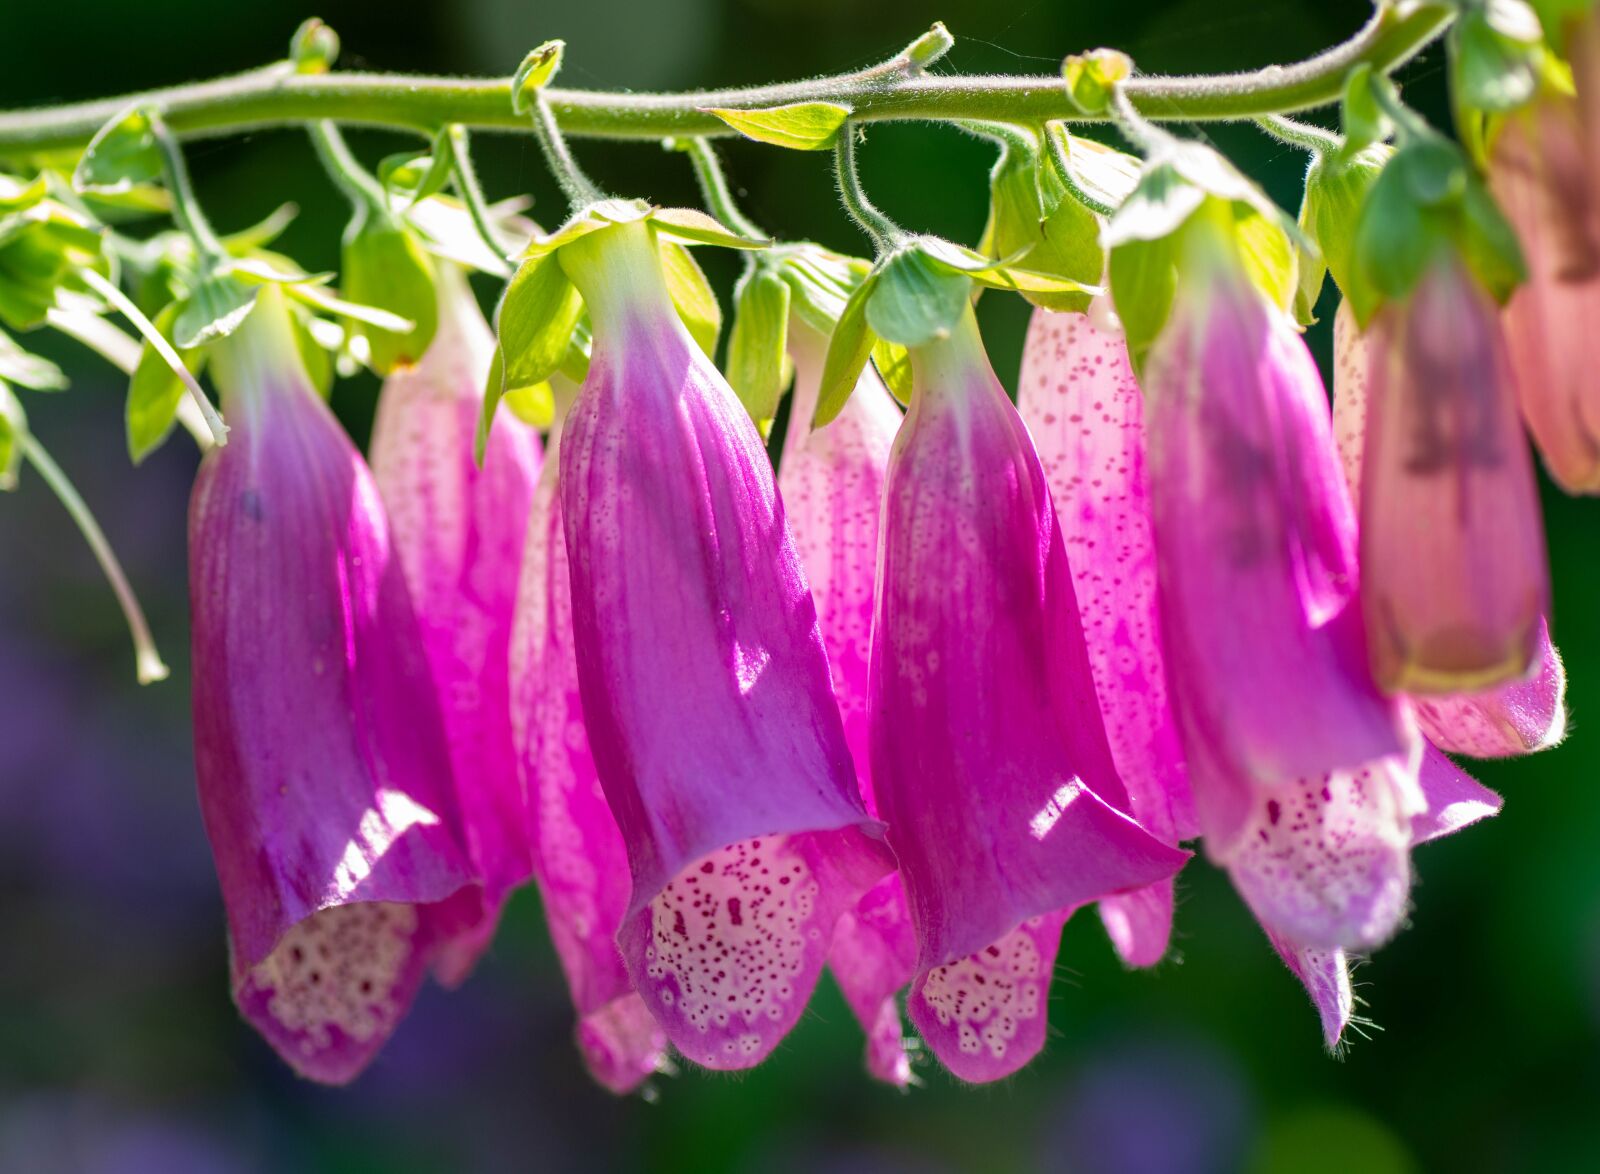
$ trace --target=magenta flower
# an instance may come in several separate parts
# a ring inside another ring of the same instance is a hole
[[[1110,323],[1099,329],[1089,316],[1035,309],[1030,322],[1019,385],[1018,407],[1037,448],[1058,514],[1100,708],[1115,764],[1129,796],[1131,814],[1152,836],[1174,845],[1199,834],[1176,726],[1168,700],[1157,613],[1157,577],[1145,459],[1144,403],[1121,337]],[[1173,915],[1173,882],[1164,880],[1146,888],[1100,901],[1100,915],[1119,954],[1131,966],[1153,966],[1167,951]],[[1103,316],[1108,306],[1096,302],[1095,312]]]
[[[1248,284],[1236,259],[1202,256],[1185,273],[1169,322],[1150,352],[1146,371],[1151,497],[1160,585],[1160,616],[1170,692],[1208,855],[1226,866],[1283,797],[1278,790],[1334,772],[1356,771],[1406,750],[1398,706],[1380,694],[1366,665],[1360,609],[1356,605],[1355,517],[1333,452],[1327,400],[1317,368],[1289,319]]]
[[[1550,638],[1547,624],[1542,618],[1538,628],[1538,667],[1529,678],[1481,691],[1448,696],[1412,698],[1419,726],[1430,741],[1446,751],[1484,759],[1530,753],[1558,744],[1566,733],[1565,672],[1559,655]],[[1341,305],[1335,318],[1334,425],[1338,449],[1350,489],[1359,497],[1363,464],[1362,457],[1367,414],[1368,343],[1359,331],[1348,305]]]
[[[281,294],[267,284],[244,325],[214,348],[213,366],[232,428],[229,444],[207,454],[194,487],[189,526],[196,758],[200,800],[229,918],[234,995],[242,1013],[297,1071],[320,1082],[348,1082],[369,1061],[403,1016],[440,945],[481,916],[481,898],[452,784],[449,749],[417,622],[375,484],[366,466],[304,374]]]
[[[1527,677],[1537,669],[1549,593],[1542,524],[1533,471],[1514,401],[1512,378],[1496,307],[1452,253],[1438,257],[1405,302],[1385,305],[1372,322],[1368,363],[1371,410],[1366,419],[1360,489],[1362,592],[1374,670],[1388,689],[1416,694],[1475,692]]]
[[[901,869],[919,947],[908,1012],[932,1051],[962,1080],[991,1081],[1015,1071],[1040,1050],[1046,1029],[1048,992],[1063,923],[1077,906],[1164,880],[1178,870],[1188,855],[1160,843],[1111,805],[1128,805],[1099,714],[1070,572],[1044,474],[1022,422],[990,368],[969,306],[950,336],[912,349],[915,395],[890,457],[870,680],[873,784]]]
[[[370,449],[373,472],[389,515],[394,551],[405,573],[440,700],[469,849],[484,886],[484,918],[441,953],[434,970],[448,986],[463,981],[491,939],[506,895],[531,875],[529,816],[512,741],[508,658],[524,538],[539,462],[538,434],[510,415],[494,430],[482,469],[473,460],[474,435],[495,342],[462,273],[448,264],[439,271],[439,315],[436,335],[418,365],[391,373],[381,392]]]
[[[566,245],[557,256],[587,303],[595,334],[589,375],[568,418],[560,460],[561,504],[571,568],[574,640],[585,724],[602,784],[627,846],[634,888],[617,938],[635,987],[672,1042],[691,1060],[715,1068],[746,1068],[760,1061],[797,1021],[824,963],[835,923],[892,865],[877,825],[862,807],[811,601],[758,433],[734,394],[681,324],[669,299],[650,224],[639,220],[604,227]]]
[[[628,851],[603,793],[583,721],[573,637],[571,589],[557,478],[561,429],[568,403],[561,402],[530,516],[512,648],[512,716],[535,829],[533,863],[545,915],[578,1015],[577,1042],[592,1076],[612,1092],[627,1093],[655,1071],[664,1055],[667,1040],[634,988],[615,940],[629,902]],[[558,380],[564,401],[570,398],[570,385]]]
[[[845,733],[866,808],[875,818],[879,812],[871,783],[868,740],[868,697],[871,631],[881,511],[890,452],[902,415],[870,362],[838,417],[819,430],[808,427],[818,399],[826,341],[795,317],[788,337],[796,368],[790,422],[780,467],[779,484],[798,553],[813,595]],[[828,961],[846,999],[868,1036],[867,1068],[874,1077],[901,1087],[912,1077],[896,995],[915,971],[916,944],[898,872],[885,876],[839,921]]]
[[[1505,337],[1522,413],[1553,477],[1572,493],[1600,493],[1600,389],[1587,358],[1588,333],[1600,319],[1600,211],[1591,186],[1600,173],[1591,171],[1576,100],[1551,89],[1505,119],[1494,139],[1488,174],[1496,199],[1515,229],[1528,265],[1528,279],[1515,292],[1504,313]]]

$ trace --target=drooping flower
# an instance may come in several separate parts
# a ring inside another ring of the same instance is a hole
[[[1452,252],[1440,252],[1405,301],[1383,306],[1369,327],[1368,386],[1372,409],[1367,413],[1360,487],[1362,594],[1374,670],[1387,689],[1415,694],[1475,692],[1530,676],[1537,667],[1549,592],[1542,522],[1532,467],[1516,410],[1512,378],[1497,309]]]
[[[1017,1070],[1043,1047],[1048,996],[1062,925],[1076,906],[1164,880],[1180,868],[1187,855],[1158,841],[1113,806],[1128,804],[1101,722],[1070,572],[1045,477],[1023,424],[988,364],[969,304],[946,336],[912,348],[914,397],[893,449],[886,493],[872,657],[870,713],[873,787],[900,865],[919,952],[907,1009],[929,1047],[959,1078],[995,1080]]]
[[[561,439],[560,496],[571,569],[574,639],[585,725],[605,794],[627,844],[633,887],[618,940],[634,985],[673,1043],[691,1060],[718,1069],[757,1064],[797,1021],[824,963],[835,923],[893,864],[861,804],[812,604],[758,433],[734,394],[679,321],[666,288],[650,222],[637,220],[602,227],[562,247],[557,257],[588,305],[594,331],[592,364]]]
[[[559,377],[557,410],[529,522],[511,653],[512,717],[534,829],[533,867],[550,932],[578,1013],[577,1044],[593,1077],[613,1092],[628,1093],[657,1069],[667,1045],[663,1033],[634,989],[615,940],[629,902],[628,851],[601,788],[583,720],[573,636],[571,587],[557,476],[561,432],[574,388]]]
[[[1156,571],[1145,460],[1144,402],[1122,339],[1102,300],[1092,307],[1102,326],[1091,315],[1034,310],[1030,323],[1019,382],[1018,407],[1037,449],[1056,507],[1100,707],[1115,764],[1129,795],[1131,815],[1150,833],[1170,845],[1199,834],[1177,730],[1168,700],[1157,613]],[[1131,966],[1153,966],[1167,951],[1173,917],[1173,883],[1168,880],[1099,902],[1100,915],[1120,956]]]
[[[890,452],[902,416],[872,364],[868,364],[840,415],[819,430],[810,427],[821,383],[826,341],[796,316],[790,327],[789,348],[796,366],[790,421],[780,466],[779,484],[797,550],[811,588],[845,732],[865,806],[875,818],[879,812],[872,787],[868,738],[868,693],[872,615],[882,500]],[[828,961],[846,999],[868,1036],[867,1067],[876,1078],[903,1087],[911,1078],[896,995],[914,973],[916,947],[899,873],[885,875],[838,924]]]
[[[242,327],[214,347],[213,367],[232,429],[229,443],[207,454],[193,490],[189,526],[196,760],[200,801],[228,912],[234,994],[242,1013],[299,1073],[331,1084],[350,1080],[370,1060],[404,1014],[440,945],[481,915],[481,900],[453,788],[449,748],[417,621],[376,486],[366,465],[307,380],[281,295],[267,284]]]
[[[1482,758],[1504,757],[1529,753],[1558,744],[1566,730],[1565,674],[1560,655],[1550,639],[1548,624],[1542,618],[1538,628],[1538,667],[1531,677],[1478,692],[1412,699],[1421,730],[1431,742],[1447,752]],[[1334,425],[1338,449],[1351,492],[1360,498],[1367,413],[1368,345],[1347,305],[1341,304],[1335,318]]]
[[[1488,174],[1494,195],[1516,232],[1528,265],[1528,280],[1516,290],[1504,312],[1505,339],[1522,413],[1553,477],[1572,493],[1600,493],[1600,389],[1587,358],[1588,333],[1600,319],[1600,209],[1591,186],[1600,171],[1591,172],[1576,100],[1549,88],[1527,106],[1507,116],[1494,138]]]
[[[1148,450],[1163,645],[1170,694],[1208,855],[1227,866],[1284,797],[1279,790],[1405,754],[1406,740],[1398,706],[1379,692],[1368,668],[1356,592],[1355,517],[1333,452],[1327,398],[1314,362],[1287,317],[1247,283],[1237,256],[1203,251],[1209,238],[1197,236],[1169,321],[1150,351],[1146,371]]]
[[[445,263],[437,273],[439,300],[436,334],[417,366],[395,369],[380,394],[370,449],[372,469],[388,513],[394,552],[404,570],[439,696],[469,849],[484,886],[484,918],[441,953],[434,969],[449,986],[463,980],[492,937],[504,898],[531,875],[529,817],[512,741],[509,666],[510,642],[528,513],[539,468],[538,434],[513,417],[494,430],[482,468],[473,459],[474,435],[495,342],[461,271]]]

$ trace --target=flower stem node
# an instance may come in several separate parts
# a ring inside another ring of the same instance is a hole
[[[1112,90],[1133,74],[1133,63],[1127,55],[1117,50],[1101,48],[1067,57],[1063,63],[1061,71],[1069,99],[1079,112],[1086,115],[1104,115],[1110,109]]]
[[[521,114],[530,113],[536,93],[552,81],[561,68],[565,49],[565,42],[561,40],[550,40],[533,49],[526,55],[513,76],[511,87],[512,105],[514,112]]]
[[[297,74],[310,75],[326,73],[332,68],[337,59],[340,49],[340,40],[336,32],[321,19],[313,17],[306,20],[298,27],[291,40],[289,59]]]

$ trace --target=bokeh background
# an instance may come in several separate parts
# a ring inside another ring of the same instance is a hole
[[[1555,630],[1572,675],[1573,736],[1555,752],[1478,772],[1508,800],[1500,818],[1420,851],[1413,927],[1358,972],[1365,1013],[1380,1027],[1337,1060],[1322,1053],[1314,1012],[1221,875],[1198,858],[1184,875],[1175,953],[1154,972],[1123,972],[1092,915],[1068,925],[1045,1055],[1007,1084],[966,1090],[929,1063],[909,1096],[873,1084],[861,1073],[859,1032],[829,979],[788,1041],[763,1068],[738,1078],[691,1071],[657,1080],[647,1096],[617,1100],[588,1083],[570,1043],[570,1011],[534,893],[514,900],[492,955],[461,993],[426,992],[386,1051],[354,1088],[332,1091],[296,1080],[236,1018],[228,998],[222,913],[196,805],[189,742],[184,512],[197,457],[182,433],[137,471],[122,447],[122,377],[64,340],[32,336],[75,380],[67,396],[28,398],[31,421],[97,511],[143,597],[174,678],[141,690],[113,599],[63,512],[34,475],[0,503],[0,1172],[176,1174],[565,1171],[1221,1171],[1600,1170],[1600,785],[1600,734],[1586,720],[1600,709],[1600,616],[1594,606],[1600,505],[1545,494],[1557,599]],[[752,83],[856,67],[892,53],[938,18],[959,38],[941,69],[1051,72],[1065,53],[1103,44],[1126,49],[1146,71],[1227,70],[1296,59],[1349,35],[1367,15],[1360,0],[1129,0],[1094,6],[1055,0],[672,0],[440,0],[402,5],[339,0],[316,11],[343,34],[346,66],[503,75],[539,40],[567,39],[566,85],[650,88]],[[96,96],[248,67],[278,56],[307,9],[297,0],[11,3],[0,14],[0,108]],[[256,221],[285,199],[302,211],[281,245],[309,268],[334,268],[344,209],[297,131],[196,143],[189,152],[201,197],[224,231]],[[875,127],[861,154],[867,190],[902,223],[972,242],[983,226],[990,148],[945,128]],[[864,244],[837,207],[824,157],[731,143],[725,157],[751,217],[776,232],[859,252]],[[576,144],[582,160],[613,190],[671,204],[696,200],[687,162],[652,145]],[[491,197],[533,193],[536,216],[558,221],[561,205],[530,138],[479,136],[480,165]],[[1244,127],[1199,127],[1294,209],[1305,160]],[[981,310],[997,371],[1013,384],[1027,311],[1020,301],[990,294]],[[1442,119],[1444,59],[1436,48],[1405,71],[1409,95]],[[334,403],[360,442],[367,434],[377,385],[365,377],[340,385]],[[368,160],[402,148],[397,138],[357,135]],[[708,250],[701,255],[725,292],[736,264]],[[1331,300],[1310,339],[1326,363]]]

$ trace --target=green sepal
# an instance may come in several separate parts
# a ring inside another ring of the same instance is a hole
[[[972,293],[971,278],[934,258],[921,248],[914,246],[894,252],[880,267],[876,287],[865,308],[865,320],[876,335],[909,348],[923,345],[948,337],[969,306]]]
[[[797,150],[824,150],[834,147],[840,129],[851,114],[850,107],[831,102],[817,101],[762,108],[701,108],[700,112],[713,115],[745,137],[767,144]]]
[[[229,271],[204,275],[177,304],[177,311],[171,325],[169,337],[178,351],[187,351],[230,335],[240,326],[253,308],[260,286],[244,281]]]
[[[821,428],[836,418],[847,402],[872,352],[876,339],[867,322],[867,305],[878,285],[879,275],[875,270],[866,277],[847,300],[832,331],[824,363],[812,428]]]
[[[910,354],[907,348],[880,338],[872,345],[871,358],[881,377],[890,390],[903,405],[909,405],[913,388]]]
[[[583,300],[554,255],[545,255],[524,260],[507,285],[495,314],[497,346],[488,378],[475,441],[475,459],[481,464],[496,409],[502,396],[509,392],[546,382],[563,364],[583,311]]]
[[[1033,273],[1063,277],[1078,283],[1098,283],[1104,271],[1104,254],[1099,243],[1099,223],[1093,212],[1068,195],[1053,167],[1042,165],[1039,152],[1007,143],[991,174],[990,215],[978,250],[1000,262],[1008,262]],[[1085,310],[1090,296],[1081,292],[1048,292],[1028,290],[1022,294],[1030,303],[1054,310]]]
[[[1464,11],[1451,33],[1452,61],[1456,82],[1453,95],[1462,106],[1492,113],[1504,113],[1528,102],[1537,90],[1540,66],[1542,31],[1537,14],[1521,0],[1492,0],[1489,4]]]
[[[592,329],[589,317],[586,312],[579,317],[566,350],[558,367],[558,373],[576,385],[582,385],[588,374],[592,344]]]
[[[45,199],[48,189],[48,183],[45,173],[40,173],[30,182],[26,184],[11,176],[0,172],[0,214],[20,212],[36,206]]]
[[[768,249],[773,242],[769,239],[747,238],[734,232],[706,213],[693,208],[657,208],[650,211],[650,220],[659,234],[687,244],[702,244],[741,249]]]
[[[755,422],[764,430],[775,415],[793,368],[787,357],[788,325],[793,290],[781,275],[763,266],[750,266],[740,280],[734,292],[734,311],[727,356],[726,371],[728,381]]]
[[[438,308],[433,261],[412,230],[390,217],[370,217],[360,215],[347,233],[342,250],[343,292],[349,300],[387,311],[410,324],[408,329],[391,330],[358,321],[352,330],[368,340],[371,367],[381,376],[421,359],[437,330]]]
[[[400,335],[409,334],[415,325],[412,321],[379,307],[341,297],[325,288],[318,280],[300,282],[286,282],[282,288],[289,297],[323,313],[347,319],[356,324]]]
[[[1341,99],[1341,118],[1344,135],[1344,143],[1341,152],[1344,157],[1353,157],[1371,145],[1382,143],[1393,134],[1394,128],[1374,92],[1375,79],[1370,63],[1363,62],[1352,69],[1346,78]],[[1388,84],[1386,79],[1377,79],[1376,84]]]
[[[67,377],[54,362],[26,351],[5,333],[0,330],[0,380],[36,391],[63,391],[69,384]]]
[[[553,232],[536,234],[524,250],[519,259],[530,260],[544,257],[589,234],[618,224],[632,223],[649,217],[658,210],[644,200],[612,198],[591,204],[578,210]]]
[[[657,249],[667,287],[680,318],[704,353],[714,361],[722,322],[721,308],[707,278],[688,250],[682,244],[657,236]]]
[[[812,244],[778,246],[782,256],[777,270],[792,291],[791,307],[799,319],[825,336],[831,335],[851,295],[868,275],[871,267],[863,260],[838,254]]]
[[[377,176],[384,189],[391,196],[408,197],[411,206],[442,191],[450,180],[453,170],[453,156],[444,130],[436,136],[429,150],[398,153],[387,157],[378,164]]]
[[[340,350],[345,332],[338,324],[317,318],[304,303],[286,299],[297,350],[314,389],[325,401],[330,395],[336,372],[333,352]],[[340,342],[330,346],[317,338],[317,329],[331,331]]]
[[[134,186],[156,182],[163,176],[164,161],[147,111],[136,106],[124,111],[102,126],[85,149],[74,170],[72,184],[80,192],[122,192]]]
[[[520,114],[527,113],[532,107],[532,95],[551,81],[561,68],[565,45],[564,41],[558,39],[544,42],[526,55],[513,76],[511,87],[511,96],[513,111]]]
[[[1179,248],[1177,235],[1170,234],[1153,239],[1130,238],[1110,250],[1109,273],[1112,296],[1122,323],[1127,349],[1136,373],[1142,371],[1144,357],[1169,318],[1177,289]]]
[[[1275,304],[1286,311],[1293,310],[1298,286],[1298,261],[1297,247],[1276,217],[1265,216],[1252,206],[1234,202],[1234,232],[1246,270],[1253,284]],[[1315,254],[1316,249],[1307,242],[1301,242],[1299,248]]]
[[[27,432],[26,416],[21,404],[7,383],[0,379],[0,491],[9,491],[16,488],[22,456],[22,442]]]
[[[531,386],[512,389],[505,393],[503,401],[507,409],[522,422],[540,431],[547,431],[554,425],[556,408],[554,392],[550,381],[544,381]]]
[[[1102,48],[1067,57],[1062,65],[1062,77],[1066,84],[1068,98],[1079,111],[1088,115],[1104,115],[1109,107],[1113,88],[1132,74],[1132,63],[1128,55],[1116,50]]]
[[[1152,163],[1145,168],[1132,192],[1123,200],[1102,231],[1101,243],[1115,255],[1116,249],[1126,244],[1141,241],[1156,241],[1174,234],[1204,202],[1206,193],[1181,175],[1170,163]]]
[[[0,323],[21,332],[42,325],[50,308],[56,304],[58,291],[64,286],[78,287],[78,272],[90,266],[103,273],[109,272],[101,231],[76,212],[56,201],[47,199],[14,213],[0,216]]]
[[[330,70],[339,55],[340,41],[336,32],[319,18],[313,17],[303,21],[291,38],[289,59],[298,74],[321,74]]]
[[[179,406],[186,392],[184,382],[146,339],[130,380],[125,406],[125,429],[130,458],[136,466],[165,442],[174,427]],[[172,303],[155,316],[153,323],[158,332],[172,342],[180,303]],[[198,375],[204,364],[204,350],[178,348],[180,357],[191,374]]]
[[[269,246],[292,224],[299,211],[298,206],[290,201],[280,205],[259,222],[244,229],[225,235],[220,238],[225,249],[233,256],[243,258]]]

